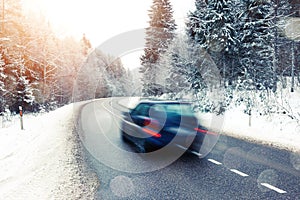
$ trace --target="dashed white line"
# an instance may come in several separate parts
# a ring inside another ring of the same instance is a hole
[[[287,193],[287,192],[283,190],[271,185],[267,183],[261,183],[261,185],[277,192],[278,193],[282,194]],[[248,177],[249,175],[238,170],[234,169],[230,169],[230,171],[235,173],[243,177]],[[221,165],[223,164],[213,159],[207,159],[208,161],[217,165]]]
[[[277,192],[278,193],[282,194],[287,193],[287,192],[278,188],[267,183],[262,183],[260,184],[268,188]]]
[[[203,155],[195,151],[192,151],[190,152],[199,157],[203,157],[201,156]]]
[[[213,159],[209,159],[207,160],[217,165],[221,165],[223,164]]]
[[[235,169],[231,169],[229,170],[243,177],[246,177],[250,175],[247,174],[242,172]]]

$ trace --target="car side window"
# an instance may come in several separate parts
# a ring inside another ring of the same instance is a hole
[[[143,104],[139,104],[131,113],[131,115],[139,115],[149,117],[149,113],[150,105],[145,103],[141,103]]]

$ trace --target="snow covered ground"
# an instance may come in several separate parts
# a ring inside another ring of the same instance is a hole
[[[88,173],[82,161],[81,150],[77,140],[76,134],[74,134],[73,115],[73,105],[68,105],[55,111],[35,116],[29,115],[24,115],[24,130],[21,130],[19,121],[15,121],[16,123],[9,127],[0,129],[0,197],[5,200],[16,199],[84,199],[92,199],[98,184],[97,177]],[[0,128],[5,125],[0,123]]]
[[[279,116],[272,118],[268,117],[264,117],[257,115],[252,116],[251,121],[251,126],[249,126],[249,116],[241,111],[239,110],[229,110],[225,115],[221,117],[210,114],[201,114],[199,118],[200,118],[202,122],[209,127],[214,128],[215,123],[211,120],[214,119],[222,118],[223,122],[222,131],[221,129],[222,134],[228,135],[237,138],[239,138],[258,143],[264,144],[275,147],[281,149],[288,150],[294,152],[300,152],[300,126],[297,125],[297,123],[292,121],[284,116]]]
[[[92,199],[99,184],[97,176],[88,170],[83,161],[82,151],[77,134],[75,134],[73,116],[75,107],[71,104],[63,107],[51,112],[37,115],[24,115],[24,126],[25,130],[20,130],[20,124],[18,119],[9,124],[0,124],[0,197],[5,200],[28,199]],[[225,115],[221,117],[223,134],[245,139],[278,147],[296,152],[300,152],[300,127],[285,116],[278,116],[274,118],[253,115],[250,127],[249,125],[249,117],[238,109],[228,111]],[[211,126],[219,123],[211,123],[214,116],[207,114],[199,116],[203,122]],[[128,100],[123,100],[118,103],[128,107],[132,107],[136,102],[137,98],[131,98]],[[298,163],[300,167],[300,159]]]

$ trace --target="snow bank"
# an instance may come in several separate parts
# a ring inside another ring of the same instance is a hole
[[[118,104],[124,107],[130,108],[134,108],[140,100],[142,98],[140,97],[128,97],[130,98],[125,98],[118,101]]]
[[[224,120],[221,129],[221,130],[215,127],[220,126],[214,122],[213,119],[218,118],[212,114],[206,114],[202,113],[198,115],[200,120],[206,126],[210,127],[215,130],[220,131],[222,134],[254,142],[259,143],[294,152],[300,151],[300,127],[297,123],[290,120],[284,115],[279,115],[271,117],[262,116],[258,115],[253,115],[251,118],[251,125],[249,125],[249,115],[245,114],[240,110],[236,109],[234,110],[230,110],[225,113],[226,114],[220,117]]]
[[[55,111],[37,116],[27,115],[24,116],[24,130],[20,130],[20,124],[18,123],[8,128],[0,129],[0,193],[1,199],[83,199],[92,199],[98,184],[96,175],[91,175],[84,166],[77,135],[73,133],[74,126],[73,119],[73,105],[69,105]]]

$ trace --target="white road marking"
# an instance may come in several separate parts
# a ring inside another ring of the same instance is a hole
[[[221,165],[223,164],[217,161],[212,159],[209,159],[207,160],[217,165]]]
[[[191,153],[199,157],[200,157],[202,156],[203,155],[195,151],[191,151]],[[174,145],[182,149],[182,150],[186,150],[185,151],[189,149],[178,144],[176,144]]]
[[[249,175],[235,169],[231,169],[229,170],[243,177],[245,177],[249,176]]]
[[[190,152],[199,157],[203,157],[201,156],[203,155],[195,151],[192,151]]]
[[[186,150],[188,149],[178,144],[176,144],[174,145],[184,150]]]
[[[281,194],[287,193],[287,192],[278,188],[267,183],[262,183],[260,184],[268,188],[277,192]]]

